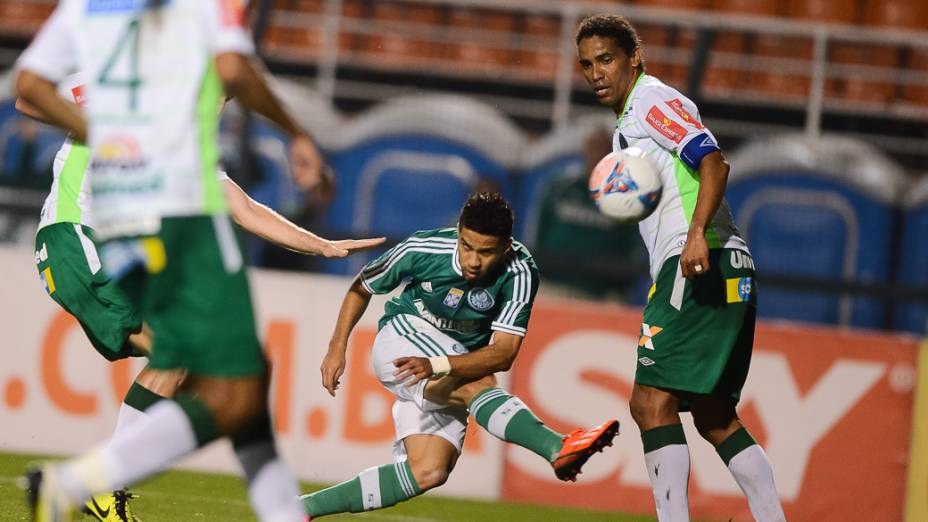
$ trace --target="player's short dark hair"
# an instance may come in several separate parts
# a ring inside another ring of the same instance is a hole
[[[612,38],[628,57],[632,56],[635,50],[641,46],[641,41],[634,26],[623,16],[617,15],[600,14],[589,16],[580,21],[576,35],[576,44],[579,45],[582,40],[595,36]],[[639,68],[643,70],[643,60]]]
[[[507,239],[511,238],[514,219],[514,214],[510,205],[501,194],[494,192],[479,192],[471,195],[465,203],[461,211],[459,219],[459,226],[482,234]]]

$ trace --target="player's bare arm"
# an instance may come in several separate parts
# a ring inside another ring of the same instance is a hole
[[[347,346],[348,339],[354,327],[369,306],[371,295],[361,284],[357,278],[352,284],[343,300],[333,334],[330,340],[329,347],[321,367],[322,381],[323,387],[334,397],[339,385],[339,379],[345,370]]]
[[[74,138],[82,142],[86,141],[87,131],[86,123],[79,107],[64,100],[57,92],[56,84],[28,70],[21,70],[17,76],[16,87],[17,94],[22,103],[17,99],[17,109],[31,117],[35,114],[41,116],[40,120],[64,129],[71,133]],[[24,112],[29,110],[32,114]]]
[[[268,207],[256,201],[246,194],[239,185],[230,179],[225,179],[224,186],[230,212],[236,223],[249,232],[288,250],[311,255],[319,255],[329,258],[343,257],[383,244],[385,237],[355,240],[327,240],[295,224]]]
[[[699,166],[700,184],[696,204],[688,234],[687,241],[680,258],[681,270],[682,275],[688,278],[702,275],[709,270],[709,250],[705,235],[706,229],[718,210],[725,191],[730,166],[720,151],[715,151],[705,156],[701,161]]]
[[[522,343],[523,337],[496,331],[493,341],[487,346],[464,355],[432,358],[418,357],[402,357],[393,361],[397,368],[395,373],[399,381],[410,379],[406,384],[411,386],[423,380],[428,379],[437,373],[445,374],[466,379],[477,379],[510,369],[517,355]],[[446,359],[450,368],[442,371],[433,367],[433,362],[443,363],[432,359]]]
[[[223,53],[216,56],[216,70],[223,84],[227,96],[236,98],[245,106],[268,118],[290,137],[290,163],[294,178],[301,187],[308,188],[316,186],[323,178],[323,163],[321,155],[307,133],[294,119],[269,87],[258,66],[247,57],[237,53]]]

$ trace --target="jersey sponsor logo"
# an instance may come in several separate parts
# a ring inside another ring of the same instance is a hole
[[[648,366],[652,365],[656,363],[655,361],[647,357],[642,357],[638,359],[639,363],[644,366]]]
[[[638,346],[653,350],[655,349],[652,338],[660,333],[664,328],[657,326],[651,326],[646,323],[642,323],[642,331],[639,339]]]
[[[35,264],[39,264],[48,260],[48,253],[46,244],[43,241],[41,248],[35,251]]]
[[[241,27],[244,23],[244,0],[220,0],[221,20],[223,26],[232,27]]]
[[[91,167],[95,173],[110,169],[124,171],[144,169],[148,162],[143,156],[137,141],[132,135],[112,137],[104,140],[95,148]]]
[[[89,0],[87,4],[87,13],[90,14],[116,13],[137,11],[143,9],[159,8],[170,4],[172,0]]]
[[[676,143],[680,143],[687,133],[686,129],[681,125],[675,121],[667,117],[657,106],[653,106],[648,113],[645,120],[662,135]]]
[[[745,302],[749,300],[753,289],[752,277],[742,277],[740,278],[730,278],[726,279],[727,303],[734,303]]]
[[[464,294],[463,290],[456,288],[451,288],[446,295],[443,301],[443,304],[451,308],[457,308],[460,304],[462,298]]]
[[[750,255],[739,250],[733,250],[731,253],[730,263],[732,268],[739,269],[743,268],[754,269],[753,261]]]
[[[432,293],[433,291],[432,283],[427,281],[420,284],[421,289],[427,293]]]
[[[480,331],[481,327],[480,321],[474,320],[468,320],[456,321],[451,319],[439,317],[432,313],[425,305],[422,301],[417,299],[412,302],[418,313],[419,317],[441,330],[448,330],[464,334],[474,333]]]
[[[686,110],[681,100],[677,99],[674,99],[666,102],[669,107],[686,122],[698,129],[704,129],[705,127],[691,114]]]
[[[485,312],[493,308],[496,302],[490,292],[483,288],[472,288],[468,294],[468,303],[470,307],[479,312]]]
[[[86,103],[86,97],[84,91],[84,85],[79,85],[72,88],[71,91],[73,97],[76,104],[83,107]]]
[[[53,276],[52,277],[51,267],[46,267],[40,274],[40,279],[41,279],[46,291],[49,295],[53,294],[56,290],[56,288]]]

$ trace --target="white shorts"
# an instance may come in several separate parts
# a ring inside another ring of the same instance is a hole
[[[462,353],[462,345],[420,318],[409,314],[402,317],[415,328],[415,332],[404,335],[388,322],[378,333],[373,346],[371,359],[374,371],[380,381],[397,399],[392,408],[396,434],[394,453],[398,461],[405,460],[405,448],[402,442],[405,437],[418,434],[436,435],[453,444],[460,454],[463,445],[467,423],[468,413],[465,408],[445,406],[431,402],[423,396],[427,382],[423,381],[412,387],[396,380],[394,360],[404,356],[427,357],[432,355],[419,349],[423,342],[436,342],[446,354]],[[429,336],[427,341],[421,336]]]

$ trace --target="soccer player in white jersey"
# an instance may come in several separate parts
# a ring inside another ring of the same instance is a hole
[[[735,408],[748,372],[752,349],[756,309],[753,260],[723,198],[729,167],[713,135],[702,123],[696,105],[681,93],[647,74],[639,39],[633,26],[623,16],[597,15],[581,20],[576,37],[580,65],[586,80],[601,103],[613,110],[618,119],[613,142],[614,151],[638,146],[659,170],[664,190],[657,209],[639,224],[649,255],[653,282],[638,343],[638,364],[630,404],[631,413],[641,433],[659,521],[689,521],[687,491],[689,472],[689,454],[678,411],[691,410],[698,433],[714,446],[747,497],[751,512],[758,521],[785,521],[769,460],[738,418]]]
[[[102,269],[93,237],[88,176],[89,149],[68,137],[56,155],[53,167],[53,184],[43,206],[35,243],[37,268],[49,296],[79,321],[93,347],[106,359],[112,361],[136,355],[150,355],[150,329],[142,327],[142,319],[116,285]],[[230,215],[241,227],[282,247],[305,254],[340,257],[383,243],[382,239],[328,241],[297,226],[272,210],[250,198],[236,183],[220,171],[220,177],[229,205]],[[157,401],[173,396],[183,377],[183,371],[160,371],[146,367],[137,376],[121,404],[111,442],[120,438],[135,421],[144,417],[144,412]],[[133,495],[121,489],[111,493],[90,498],[84,509],[100,521],[126,522],[134,519],[128,501]],[[79,105],[84,102],[82,74],[70,75],[59,87],[62,95]],[[16,109],[30,117],[47,123],[47,118],[24,100],[17,98]]]
[[[300,521],[303,517],[295,482],[276,453],[267,405],[268,371],[257,337],[242,259],[228,219],[226,200],[216,172],[218,157],[218,107],[223,91],[275,122],[290,138],[291,166],[298,178],[318,176],[321,160],[312,141],[283,108],[249,58],[254,49],[243,27],[241,2],[221,0],[63,0],[18,62],[17,90],[20,96],[80,141],[88,142],[91,152],[91,205],[103,269],[113,278],[152,330],[151,368],[189,372],[182,389],[173,399],[160,401],[121,438],[76,459],[45,467],[29,476],[37,521],[72,521],[77,507],[93,494],[107,492],[140,481],[221,436],[231,437],[248,485],[249,497],[259,520]],[[87,118],[57,95],[54,85],[76,70],[86,73]]]

